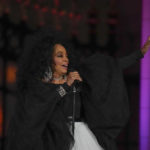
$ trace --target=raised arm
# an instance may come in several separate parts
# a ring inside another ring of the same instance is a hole
[[[147,41],[146,41],[144,45],[141,49],[142,50],[138,50],[134,52],[128,56],[125,56],[121,58],[118,58],[118,62],[120,66],[122,69],[127,69],[125,68],[129,67],[139,61],[139,59],[143,58],[146,53],[150,47],[150,36],[149,36]]]

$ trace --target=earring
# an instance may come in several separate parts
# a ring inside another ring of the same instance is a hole
[[[52,71],[51,67],[48,67],[48,69],[45,73],[44,80],[47,82],[51,80],[52,78]]]

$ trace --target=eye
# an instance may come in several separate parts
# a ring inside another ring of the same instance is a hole
[[[63,55],[62,54],[58,54],[57,57],[63,57]]]
[[[65,57],[68,58],[68,55],[64,53],[60,52],[59,51],[56,55],[56,57],[60,57],[61,58]]]
[[[58,52],[56,56],[59,57],[63,57],[63,55],[60,51],[59,54]]]

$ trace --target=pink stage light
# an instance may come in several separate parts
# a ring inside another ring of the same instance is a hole
[[[144,57],[141,61],[141,67],[140,88],[141,86],[140,93],[140,134],[139,138],[140,144],[140,150],[150,150],[150,50]],[[142,21],[141,45],[145,44],[144,43],[147,39],[150,34],[150,0],[143,0],[142,3],[142,18],[141,23]]]

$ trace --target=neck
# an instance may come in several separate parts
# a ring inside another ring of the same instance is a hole
[[[67,75],[62,76],[64,75],[57,77],[58,78],[54,77],[52,79],[52,83],[57,84],[64,84],[62,83],[66,82],[67,77],[65,76]]]
[[[59,81],[63,79],[63,76],[59,76],[61,77],[54,77],[51,79]]]
[[[52,79],[54,81],[61,81],[66,79],[66,75],[64,74],[60,74],[62,75],[55,73],[54,72]]]
[[[58,79],[63,77],[63,74],[53,73],[53,77],[51,78],[55,79]]]

